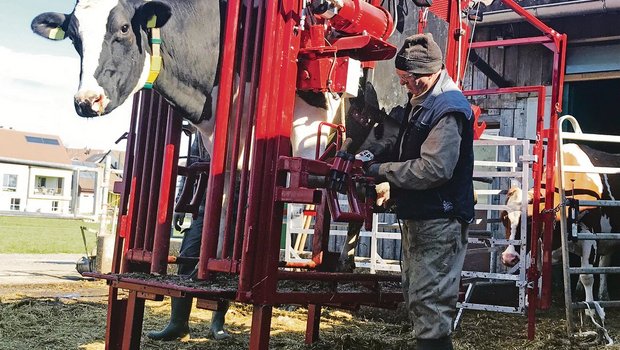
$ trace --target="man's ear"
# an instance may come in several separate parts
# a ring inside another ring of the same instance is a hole
[[[139,16],[141,25],[145,28],[159,28],[167,23],[171,16],[171,10],[170,6],[161,2],[157,1],[149,1],[139,7],[136,11],[136,16]]]
[[[35,17],[31,23],[31,28],[34,33],[51,40],[63,40],[66,36],[66,31],[71,15],[66,15],[61,13],[51,12],[46,12]]]

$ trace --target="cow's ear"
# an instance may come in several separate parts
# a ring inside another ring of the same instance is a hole
[[[71,16],[60,13],[52,12],[46,12],[35,17],[31,23],[31,28],[33,32],[45,38],[52,40],[63,40],[66,36],[66,30]]]
[[[161,27],[166,24],[171,16],[171,10],[170,6],[161,2],[157,1],[149,1],[139,7],[135,14],[140,16],[141,21],[142,25],[146,28],[157,28]]]

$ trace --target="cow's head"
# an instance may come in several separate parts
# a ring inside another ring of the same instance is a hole
[[[157,1],[127,0],[78,0],[72,13],[68,14],[49,12],[38,15],[32,22],[31,27],[35,33],[51,40],[60,40],[70,38],[81,59],[81,67],[79,88],[74,98],[76,113],[85,118],[109,113],[121,104],[131,95],[140,89],[146,81],[150,67],[150,49],[147,36],[147,22],[156,16],[156,27],[162,27],[171,16],[170,6]]]

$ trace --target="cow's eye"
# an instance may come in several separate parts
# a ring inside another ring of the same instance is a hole
[[[130,25],[129,27],[129,24],[126,24],[121,27],[121,32],[124,34],[128,33]]]

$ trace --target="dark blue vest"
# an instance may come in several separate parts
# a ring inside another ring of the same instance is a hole
[[[452,177],[449,181],[438,187],[425,190],[392,189],[392,195],[396,204],[396,213],[400,219],[416,219],[421,220],[443,218],[457,218],[464,222],[471,222],[474,217],[474,199],[472,178],[474,157],[473,152],[473,122],[471,106],[461,92],[444,72],[428,97],[414,110],[411,120],[402,124],[398,145],[402,144],[402,152],[397,160],[404,161],[419,158],[422,143],[426,140],[432,128],[438,123],[440,119],[450,114],[462,119],[463,124],[462,139],[460,145],[454,145],[460,147],[459,158]],[[412,110],[409,104],[407,111]]]

